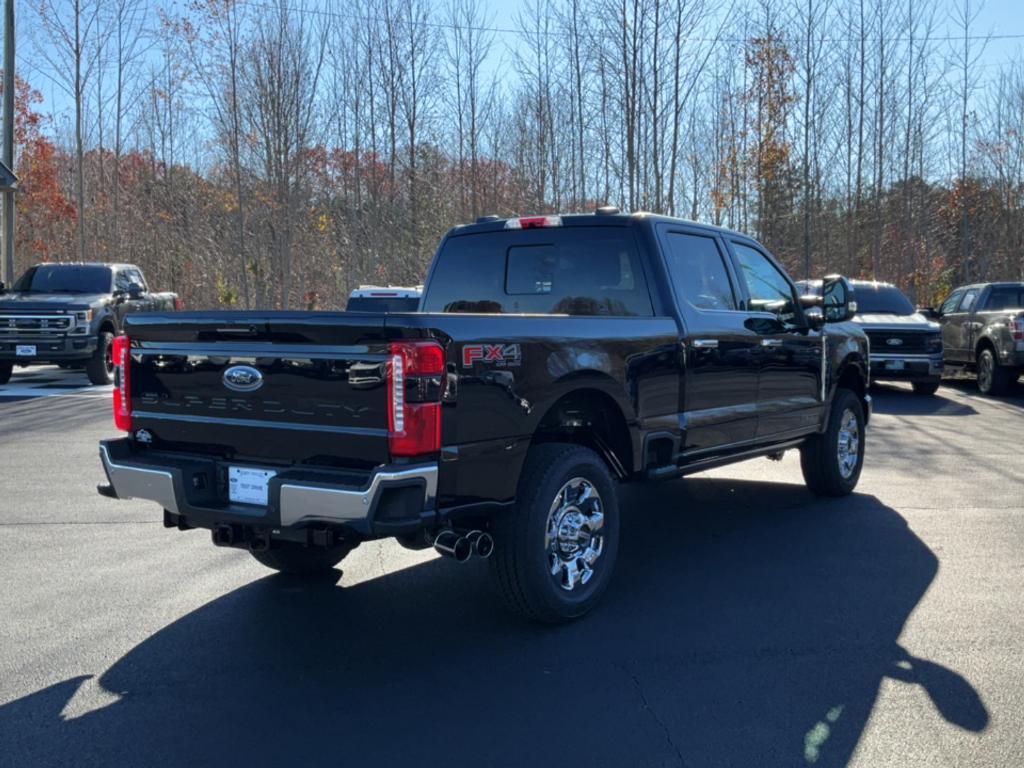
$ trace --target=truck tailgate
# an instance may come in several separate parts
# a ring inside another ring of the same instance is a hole
[[[132,342],[130,375],[134,433],[154,446],[241,459],[373,466],[388,459],[388,395],[385,369],[388,347],[384,332],[384,315],[325,313],[180,313],[129,316],[125,330]]]

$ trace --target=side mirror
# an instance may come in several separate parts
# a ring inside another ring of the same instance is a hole
[[[940,314],[938,310],[933,307],[928,306],[924,307],[918,307],[916,311],[926,317],[933,320],[937,320],[940,318]]]
[[[131,300],[138,300],[142,298],[144,294],[144,292],[141,286],[135,283],[130,283],[128,289],[128,298]]]
[[[858,305],[852,300],[853,290],[846,278],[839,275],[831,275],[823,279],[822,291],[824,318],[825,323],[835,323],[849,321],[854,315]]]
[[[5,283],[2,281],[0,281],[0,293],[4,293],[6,289]]]

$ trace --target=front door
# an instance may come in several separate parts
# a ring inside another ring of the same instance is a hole
[[[970,309],[977,297],[978,289],[969,289],[961,292],[956,292],[947,299],[940,309],[943,340],[946,358],[952,361],[964,363],[972,361],[970,341],[970,324],[971,320]]]
[[[819,331],[812,331],[805,320],[795,287],[771,257],[751,243],[735,240],[729,243],[734,253],[749,315],[746,323],[758,336],[759,381],[757,402],[758,420],[756,434],[758,441],[780,439],[813,431],[820,423],[824,398],[822,390],[823,360],[823,334]]]
[[[658,232],[678,310],[685,326],[680,339],[681,349],[680,426],[683,437],[683,454],[693,457],[747,444],[754,440],[756,428],[757,372],[758,336],[745,325],[746,315],[740,308],[736,280],[721,240],[714,234],[676,224],[659,225]]]

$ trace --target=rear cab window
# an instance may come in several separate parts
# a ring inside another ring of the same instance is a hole
[[[653,309],[647,283],[640,263],[634,234],[629,227],[595,226],[568,226],[536,229],[480,232],[449,236],[441,246],[423,301],[423,312],[562,314],[580,316],[653,316]]]

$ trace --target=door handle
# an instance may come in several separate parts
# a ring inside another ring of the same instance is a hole
[[[762,339],[760,343],[761,347],[778,347],[782,346],[783,342],[781,339]]]
[[[699,349],[713,349],[719,347],[719,341],[716,339],[694,339],[692,343],[694,348]]]

